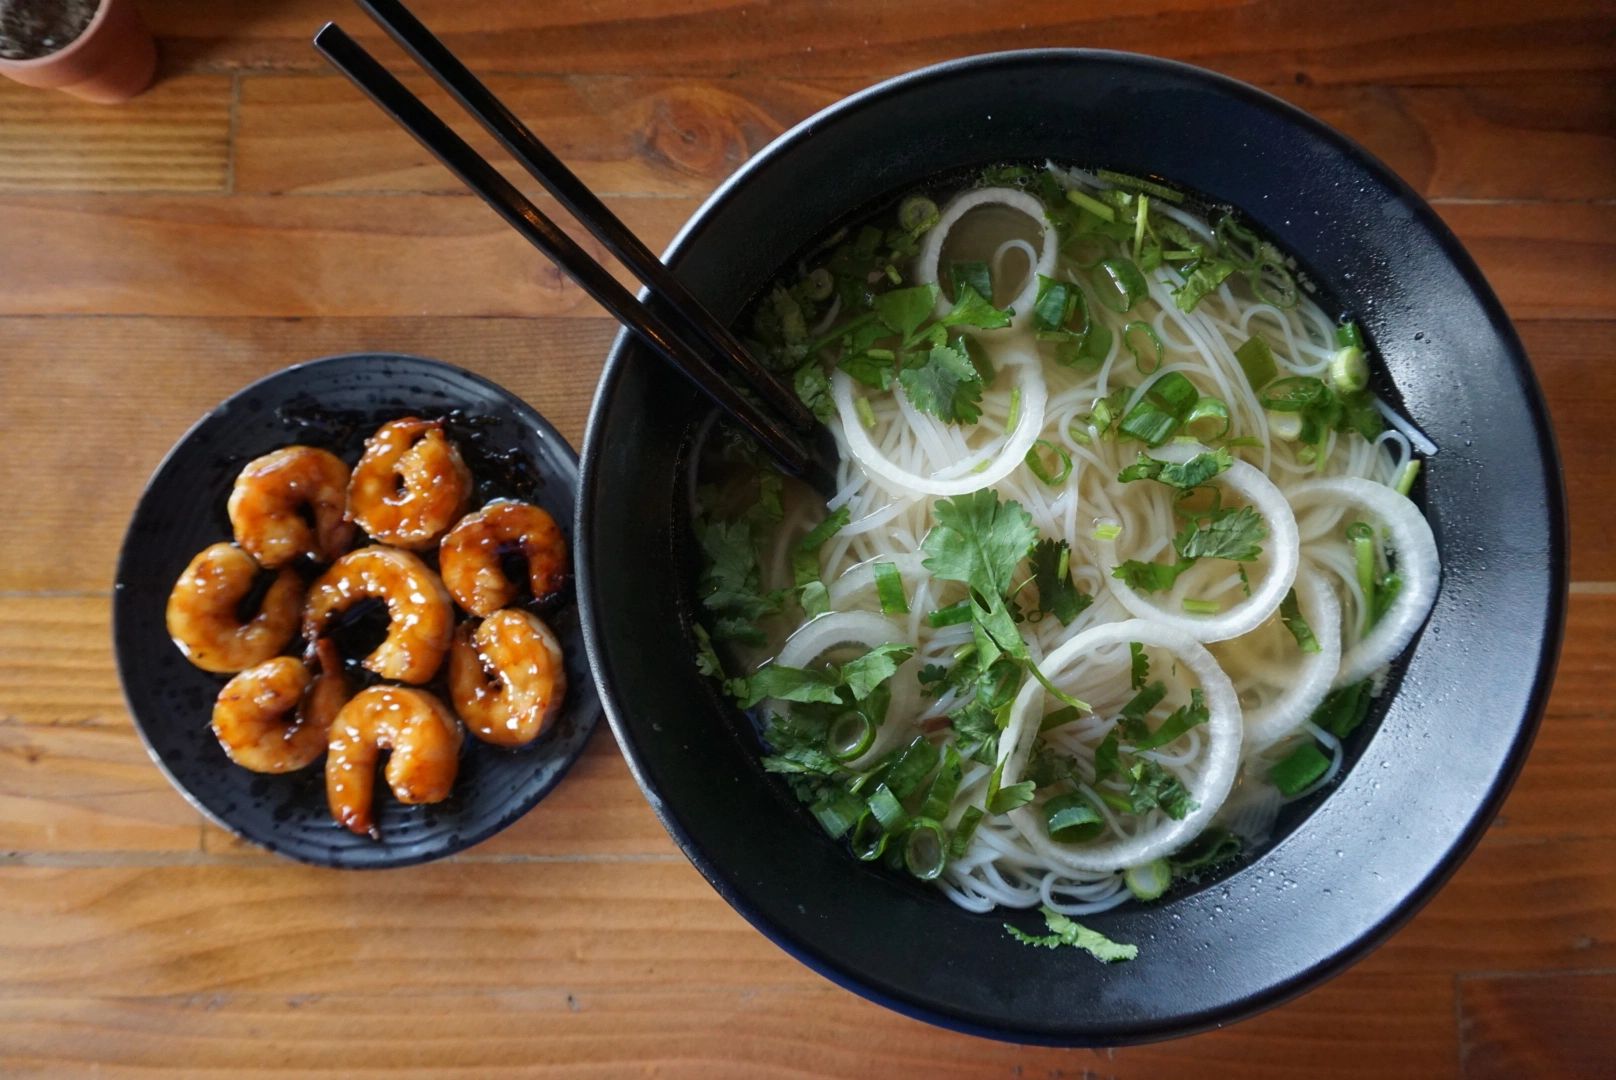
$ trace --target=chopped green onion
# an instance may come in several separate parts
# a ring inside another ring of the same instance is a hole
[[[855,402],[855,410],[860,421],[866,429],[873,429],[877,421],[872,407],[867,399],[863,397],[856,397]]]
[[[1373,529],[1364,522],[1354,522],[1346,529],[1346,536],[1352,543],[1355,559],[1357,581],[1366,601],[1366,625],[1372,621],[1372,614],[1375,609],[1375,600],[1377,569],[1377,555]]]
[[[1359,726],[1366,717],[1372,700],[1372,680],[1365,680],[1330,691],[1310,717],[1310,722],[1340,738],[1344,738]]]
[[[898,754],[885,778],[885,785],[900,799],[906,798],[914,792],[931,772],[938,762],[940,751],[922,735],[917,735],[914,740]]]
[[[1144,394],[1123,419],[1119,430],[1153,447],[1158,446],[1174,434],[1190,414],[1200,399],[1199,391],[1182,373],[1174,371],[1163,375],[1150,385]]]
[[[1091,538],[1100,541],[1114,541],[1123,533],[1122,525],[1114,521],[1098,523],[1091,533]]]
[[[1175,873],[1182,874],[1217,865],[1237,855],[1242,847],[1242,842],[1238,836],[1221,827],[1210,827],[1181,849],[1167,858]]]
[[[1110,288],[1101,288],[1097,290],[1102,303],[1118,313],[1124,313],[1130,310],[1140,298],[1148,293],[1148,287],[1142,275],[1134,264],[1126,259],[1103,260],[1099,268]]]
[[[969,848],[971,840],[978,826],[985,816],[983,809],[976,806],[968,806],[950,836],[948,847],[948,855],[950,859],[957,859],[963,856]]]
[[[1300,437],[1303,426],[1303,420],[1299,413],[1293,412],[1277,412],[1269,411],[1267,415],[1270,433],[1276,438],[1288,441],[1295,441]]]
[[[1137,368],[1141,374],[1152,374],[1160,366],[1164,351],[1164,343],[1152,325],[1141,320],[1127,323],[1122,332],[1124,345],[1135,358]],[[1145,366],[1144,350],[1147,345],[1151,348],[1151,360],[1149,368]],[[1144,336],[1144,342],[1136,343],[1139,334]]]
[[[964,286],[969,286],[981,297],[991,303],[993,295],[993,288],[990,268],[986,262],[978,261],[953,262],[949,268],[953,296],[959,297]]]
[[[1135,227],[1133,241],[1133,257],[1136,261],[1140,259],[1147,227],[1148,207],[1148,194],[1139,194],[1135,217]]]
[[[1188,429],[1204,420],[1214,420],[1221,421],[1216,430],[1208,430],[1193,434],[1208,440],[1221,438],[1229,432],[1231,420],[1227,405],[1220,399],[1208,396],[1202,396],[1184,419],[1182,427]]]
[[[884,274],[893,285],[901,284],[902,280],[901,273],[892,264],[887,264],[884,268]]]
[[[891,615],[908,613],[909,609],[900,572],[891,561],[882,560],[873,564],[872,569],[876,588],[883,614]]]
[[[868,799],[869,809],[879,823],[883,831],[889,835],[900,833],[908,821],[908,816],[899,799],[885,783],[877,786]]]
[[[1116,220],[1116,213],[1113,208],[1081,191],[1073,189],[1066,192],[1068,200],[1085,211],[1106,222],[1113,224]]]
[[[1007,435],[1015,430],[1020,417],[1021,395],[1020,386],[1012,388],[1005,427]]]
[[[837,791],[834,795],[822,798],[811,807],[811,811],[829,836],[833,839],[839,839],[855,826],[859,818],[867,810],[864,801],[847,792]]]
[[[1332,384],[1338,393],[1349,394],[1362,390],[1369,384],[1369,368],[1363,350],[1356,346],[1347,346],[1337,351],[1332,358],[1329,369]]]
[[[1248,271],[1246,276],[1254,292],[1259,299],[1282,309],[1294,308],[1299,298],[1293,275],[1287,267],[1273,258],[1265,257],[1259,265]]]
[[[1094,839],[1104,830],[1105,820],[1084,794],[1074,792],[1050,799],[1043,804],[1043,812],[1046,828],[1050,838],[1060,843],[1079,843]]]
[[[1187,598],[1182,601],[1183,610],[1187,613],[1192,614],[1207,615],[1218,614],[1222,609],[1221,603],[1217,601],[1203,600]]]
[[[1269,345],[1261,336],[1253,336],[1235,351],[1235,355],[1253,391],[1258,391],[1276,378],[1279,372]]]
[[[1239,223],[1232,214],[1225,214],[1215,223],[1214,234],[1218,242],[1220,255],[1244,271],[1257,267],[1261,251],[1261,241],[1256,234]]]
[[[942,763],[927,793],[920,812],[922,818],[940,820],[946,816],[962,779],[963,766],[959,753],[951,743],[945,749]]]
[[[828,299],[834,290],[835,286],[835,279],[831,272],[825,267],[818,267],[803,279],[802,287],[804,298],[816,302]]]
[[[1124,873],[1124,882],[1135,898],[1144,901],[1157,900],[1172,883],[1172,869],[1165,857],[1139,866],[1127,868]]]
[[[1097,169],[1095,175],[1102,180],[1120,187],[1129,188],[1147,193],[1176,204],[1183,203],[1184,194],[1159,183],[1127,174],[1105,169]]]
[[[1359,327],[1355,322],[1349,321],[1337,327],[1336,336],[1336,341],[1338,348],[1356,347],[1360,349],[1365,348],[1365,342]]]
[[[1395,490],[1405,497],[1409,495],[1421,469],[1421,460],[1411,458],[1405,465],[1399,474],[1395,483]]]
[[[901,202],[898,212],[899,227],[913,236],[932,228],[940,219],[940,212],[936,202],[922,195],[912,195]]]
[[[857,712],[849,712],[839,717],[829,726],[826,736],[826,748],[828,753],[839,762],[846,762],[855,759],[867,751],[872,744],[875,736],[875,727],[869,718]]]
[[[1271,768],[1268,775],[1270,781],[1287,797],[1294,796],[1305,790],[1321,778],[1330,766],[1331,760],[1310,741],[1302,745]]]
[[[1073,465],[1072,458],[1066,450],[1040,438],[1033,445],[1026,454],[1025,463],[1031,472],[1040,480],[1048,486],[1057,487],[1065,483],[1072,471]],[[1055,455],[1061,464],[1059,472],[1051,474],[1044,462],[1040,449]]]
[[[970,602],[966,600],[962,600],[950,605],[934,610],[927,615],[927,620],[929,627],[936,628],[962,624],[972,621],[972,612]]]
[[[904,865],[912,875],[921,880],[934,880],[942,873],[947,861],[947,843],[943,828],[938,821],[922,818],[915,821],[908,832],[903,851]]]
[[[854,825],[850,842],[851,847],[856,857],[862,861],[878,861],[884,853],[887,845],[888,835],[872,812],[866,809]]]

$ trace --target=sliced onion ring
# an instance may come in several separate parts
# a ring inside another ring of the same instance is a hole
[[[1308,719],[1332,687],[1341,660],[1341,606],[1330,583],[1312,566],[1304,566],[1298,574],[1295,585],[1299,610],[1313,632],[1320,648],[1317,653],[1303,654],[1299,668],[1279,696],[1258,708],[1246,710],[1244,714],[1245,741],[1251,749],[1261,749],[1290,734]]]
[[[1306,482],[1290,490],[1291,503],[1298,508],[1318,503],[1351,504],[1367,511],[1389,531],[1402,584],[1392,606],[1365,637],[1344,649],[1334,686],[1350,685],[1371,675],[1400,654],[1423,625],[1433,606],[1440,578],[1440,560],[1430,525],[1413,501],[1381,483],[1354,477],[1337,477]]]
[[[949,230],[969,211],[985,205],[1002,205],[1024,213],[1041,227],[1042,237],[1038,260],[1028,273],[1027,283],[1008,305],[1014,311],[1008,327],[992,331],[973,330],[973,335],[987,337],[1008,335],[1026,327],[1037,296],[1038,276],[1053,277],[1059,249],[1058,234],[1047,218],[1043,204],[1031,194],[1016,188],[994,187],[974,190],[962,194],[943,207],[938,221],[927,233],[917,260],[915,278],[921,284],[939,283],[941,253]],[[938,318],[947,313],[951,303],[940,292],[936,312]]]
[[[1053,681],[1074,658],[1105,645],[1135,642],[1167,650],[1198,679],[1208,711],[1204,767],[1185,785],[1199,806],[1179,821],[1164,816],[1159,826],[1129,838],[1080,847],[1058,844],[1048,837],[1038,814],[1027,806],[1010,811],[1010,816],[1031,848],[1057,866],[1084,872],[1112,872],[1170,854],[1199,834],[1226,800],[1239,767],[1243,734],[1241,713],[1233,684],[1208,650],[1188,633],[1154,620],[1140,619],[1102,625],[1074,636],[1047,656],[1039,669]],[[1040,683],[1029,680],[1015,699],[1006,731],[1001,741],[1002,783],[1008,786],[1020,777],[1039,729],[1046,692]]]
[[[1027,453],[1039,437],[1044,424],[1047,390],[1037,357],[1012,360],[1019,370],[1020,404],[1016,428],[1008,434],[1000,450],[981,471],[946,479],[924,476],[902,468],[883,455],[871,440],[856,411],[853,382],[845,372],[835,371],[831,381],[833,398],[840,414],[841,430],[848,451],[871,478],[896,494],[948,497],[966,494],[994,485],[1023,464]]]
[[[1269,562],[1267,572],[1252,595],[1217,615],[1201,616],[1163,610],[1132,589],[1125,582],[1108,574],[1105,581],[1113,594],[1132,614],[1177,628],[1201,642],[1221,641],[1248,633],[1272,616],[1295,582],[1299,561],[1299,536],[1293,512],[1283,493],[1258,469],[1237,459],[1218,479],[1230,489],[1245,497],[1266,523],[1269,532],[1265,544]],[[1158,459],[1181,464],[1207,448],[1192,443],[1167,445],[1153,452]],[[1096,542],[1103,561],[1109,568],[1118,565],[1115,540],[1100,540]]]

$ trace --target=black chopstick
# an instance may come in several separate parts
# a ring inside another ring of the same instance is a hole
[[[761,366],[729,331],[567,166],[436,37],[398,0],[355,0],[384,30],[454,97],[581,224],[658,296],[667,301],[667,311],[711,348],[717,350],[744,381],[790,422],[804,431],[813,428],[816,419],[795,394]]]
[[[789,471],[824,491],[830,483],[823,452],[811,452],[808,444],[738,391],[698,349],[639,301],[425,105],[336,24],[330,22],[315,35],[314,46],[375,103],[531,243],[564,270],[574,281],[741,425]]]

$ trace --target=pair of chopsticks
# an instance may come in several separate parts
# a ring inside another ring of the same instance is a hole
[[[790,390],[757,363],[736,338],[602,202],[398,0],[356,0],[363,9],[467,110],[543,187],[649,289],[654,304],[642,303],[335,23],[328,23],[314,36],[314,46],[332,64],[535,247],[549,257],[583,289],[745,429],[785,469],[827,492],[834,472],[834,450],[828,433]],[[737,388],[730,377],[740,380],[752,396]]]

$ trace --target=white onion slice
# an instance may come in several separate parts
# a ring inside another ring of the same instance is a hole
[[[1107,574],[1105,581],[1115,597],[1134,615],[1169,625],[1202,642],[1221,641],[1248,633],[1273,615],[1295,581],[1299,563],[1300,541],[1295,518],[1284,494],[1258,469],[1237,459],[1218,479],[1230,489],[1243,496],[1263,518],[1269,531],[1263,546],[1268,556],[1268,571],[1250,597],[1215,615],[1203,616],[1163,610],[1117,578]],[[1152,452],[1159,459],[1180,464],[1206,449],[1196,444],[1171,444]],[[1098,540],[1101,557],[1109,568],[1118,565],[1115,540]]]
[[[891,620],[870,611],[834,611],[812,619],[791,635],[774,661],[786,667],[808,668],[831,650],[841,646],[856,645],[868,650],[887,643],[908,641],[907,632]],[[890,680],[891,698],[887,714],[889,719],[917,715],[920,709],[916,658],[910,657]],[[879,728],[871,745],[861,756],[846,763],[856,769],[873,761],[907,736],[905,724],[888,722]],[[769,698],[765,707],[781,715],[789,709],[789,703]]]
[[[872,440],[855,410],[853,380],[845,373],[837,370],[831,377],[832,394],[840,415],[841,429],[848,451],[870,477],[895,494],[915,496],[951,497],[970,493],[996,484],[1021,465],[1043,429],[1047,391],[1037,357],[1011,360],[1020,371],[1020,404],[1016,427],[1006,438],[1000,450],[981,471],[946,479],[920,475],[900,467],[882,454]]]
[[[1134,836],[1094,845],[1075,846],[1059,844],[1048,837],[1042,819],[1028,806],[1009,813],[1028,844],[1053,865],[1083,872],[1112,872],[1170,854],[1196,836],[1217,813],[1230,791],[1239,766],[1243,734],[1241,713],[1233,684],[1208,650],[1188,633],[1154,620],[1132,620],[1102,625],[1074,636],[1047,656],[1039,668],[1053,683],[1074,658],[1105,645],[1135,642],[1164,649],[1197,678],[1210,716],[1204,728],[1206,747],[1201,770],[1185,782],[1198,807],[1177,822],[1163,815],[1160,826]],[[1042,719],[1046,691],[1038,681],[1029,680],[1015,699],[1002,743],[1003,785],[1013,784],[1021,775]]]
[[[1318,571],[1309,566],[1299,572],[1295,584],[1300,612],[1314,633],[1320,647],[1318,653],[1304,654],[1294,678],[1277,698],[1244,714],[1245,741],[1253,749],[1261,749],[1290,734],[1308,719],[1330,690],[1340,665],[1341,653],[1341,606],[1332,586]]]
[[[1414,502],[1381,483],[1354,477],[1337,477],[1306,482],[1290,490],[1291,503],[1298,508],[1316,503],[1351,504],[1367,511],[1389,531],[1397,571],[1403,582],[1393,604],[1367,635],[1343,651],[1340,669],[1333,683],[1337,687],[1361,681],[1387,664],[1404,650],[1427,619],[1434,602],[1440,578],[1440,563],[1434,536],[1429,524]]]
[[[1026,284],[1007,306],[1013,309],[1010,325],[996,330],[972,330],[973,336],[988,338],[1010,335],[1024,328],[1028,322],[1037,296],[1038,276],[1053,277],[1059,249],[1058,234],[1046,217],[1045,208],[1037,198],[1020,189],[997,187],[969,191],[957,197],[941,210],[938,222],[928,231],[917,259],[915,280],[921,284],[939,284],[940,256],[949,230],[969,211],[985,205],[1002,205],[1021,212],[1038,224],[1043,235],[1036,263],[1029,271]],[[940,292],[935,314],[941,318],[952,305]]]

